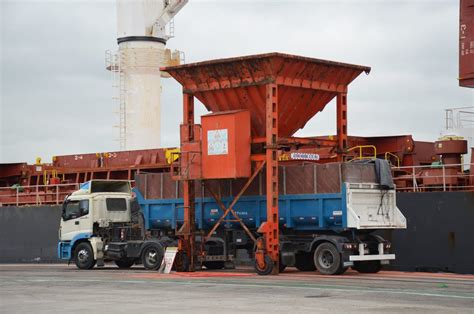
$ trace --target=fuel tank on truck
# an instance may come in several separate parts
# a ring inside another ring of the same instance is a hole
[[[354,229],[377,229],[406,228],[406,221],[396,205],[395,190],[382,190],[379,186],[374,164],[348,164],[335,163],[322,165],[312,164],[284,166],[279,167],[280,175],[279,219],[282,227],[298,230]],[[137,174],[135,192],[145,219],[145,229],[162,229],[174,230],[183,223],[183,203],[181,186],[177,181],[173,181],[168,173],[157,173],[155,174]],[[266,218],[266,202],[264,180],[263,175],[254,180],[246,192],[234,206],[234,210],[247,226],[252,229],[257,229]],[[203,186],[195,201],[197,229],[210,230],[224,212]],[[235,195],[245,183],[245,179],[209,180],[204,181],[213,191],[217,191],[223,204],[229,206]],[[230,228],[237,227],[239,223],[229,214],[222,224]]]

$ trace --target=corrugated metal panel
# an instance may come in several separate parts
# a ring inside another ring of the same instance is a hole
[[[341,182],[358,183],[377,183],[374,164],[364,164],[334,163],[320,164],[307,163],[303,164],[279,166],[279,188],[280,194],[305,194],[328,193],[339,193],[341,190]],[[136,187],[145,199],[172,199],[182,197],[182,182],[173,181],[170,173],[143,173],[135,175]],[[236,196],[248,179],[223,179],[221,180],[206,180],[205,184],[220,197]],[[258,175],[243,195],[249,196],[256,195],[265,195],[266,187],[266,181],[264,177]],[[201,184],[196,190],[197,198],[201,198]],[[203,197],[212,197],[205,189]],[[176,191],[177,187],[179,191],[176,197]]]

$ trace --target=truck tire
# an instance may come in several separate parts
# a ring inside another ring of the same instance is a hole
[[[225,262],[223,261],[207,261],[209,262],[204,262],[203,264],[208,270],[212,270],[223,269],[225,264]]]
[[[265,266],[263,269],[259,267],[257,260],[255,260],[255,264],[254,266],[256,271],[258,275],[268,275],[272,273],[273,267],[273,262],[269,255],[265,255],[264,258]]]
[[[279,273],[285,272],[283,271],[286,269],[287,265],[283,264],[282,260],[282,256],[280,251],[279,256]]]
[[[364,261],[360,262],[354,262],[354,266],[352,268],[360,273],[377,273],[381,270],[382,266],[380,262],[381,261]]]
[[[295,267],[300,271],[315,271],[316,269],[312,255],[310,252],[298,252],[295,256]]]
[[[133,266],[136,260],[132,259],[124,258],[126,259],[116,260],[114,261],[117,266],[122,269],[127,269]]]
[[[91,245],[87,242],[80,242],[76,247],[74,251],[74,261],[76,265],[79,269],[91,269],[95,266],[96,262],[94,258],[93,251]]]
[[[321,274],[326,275],[338,275],[344,273],[347,268],[343,267],[342,264],[341,256],[337,249],[333,244],[328,242],[324,242],[317,247],[314,253],[314,263],[317,269]]]
[[[164,255],[164,250],[162,246],[160,244],[156,243],[147,243],[149,244],[145,244],[145,247],[142,251],[141,258],[142,256],[142,263],[147,270],[155,270],[159,269],[162,263]]]
[[[172,269],[178,272],[188,272],[190,267],[190,261],[186,253],[182,251],[178,251],[176,255]]]

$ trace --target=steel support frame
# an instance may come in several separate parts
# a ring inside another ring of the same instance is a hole
[[[278,274],[279,270],[279,226],[278,203],[278,88],[277,84],[267,84],[266,87],[266,189],[267,211],[267,221],[261,225],[259,229],[263,234],[264,238],[265,254],[271,258],[273,265],[272,274]],[[262,267],[262,256],[256,256],[257,261]]]
[[[221,216],[208,233],[202,242],[206,242],[212,235],[219,226],[224,220],[226,216],[230,213],[234,216],[235,220],[239,223],[247,234],[252,240],[255,244],[256,240],[255,237],[242,220],[234,210],[233,208],[240,198],[245,192],[255,178],[260,172],[265,165],[265,161],[258,163],[257,167],[251,176],[244,185],[228,207],[226,208],[222,202],[219,196],[216,194],[206,185],[205,186],[223,212]]]
[[[347,120],[347,93],[338,93],[336,103],[337,109],[336,107],[337,123],[337,160],[340,162],[344,160],[344,155],[348,146]]]
[[[195,181],[185,177],[183,181],[184,219],[183,224],[178,233],[180,237],[178,243],[178,249],[182,254],[184,253],[189,261],[189,265],[187,270],[193,272],[195,269],[195,203]],[[194,126],[194,95],[183,92],[183,125],[186,129],[186,131],[182,133],[181,144],[195,141]],[[182,162],[187,162],[186,160],[182,160]]]

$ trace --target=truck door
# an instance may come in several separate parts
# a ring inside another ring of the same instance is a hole
[[[90,222],[89,207],[89,200],[67,200],[63,207],[62,219],[61,224],[61,241],[70,241],[76,234],[83,233],[92,232],[92,227]]]

